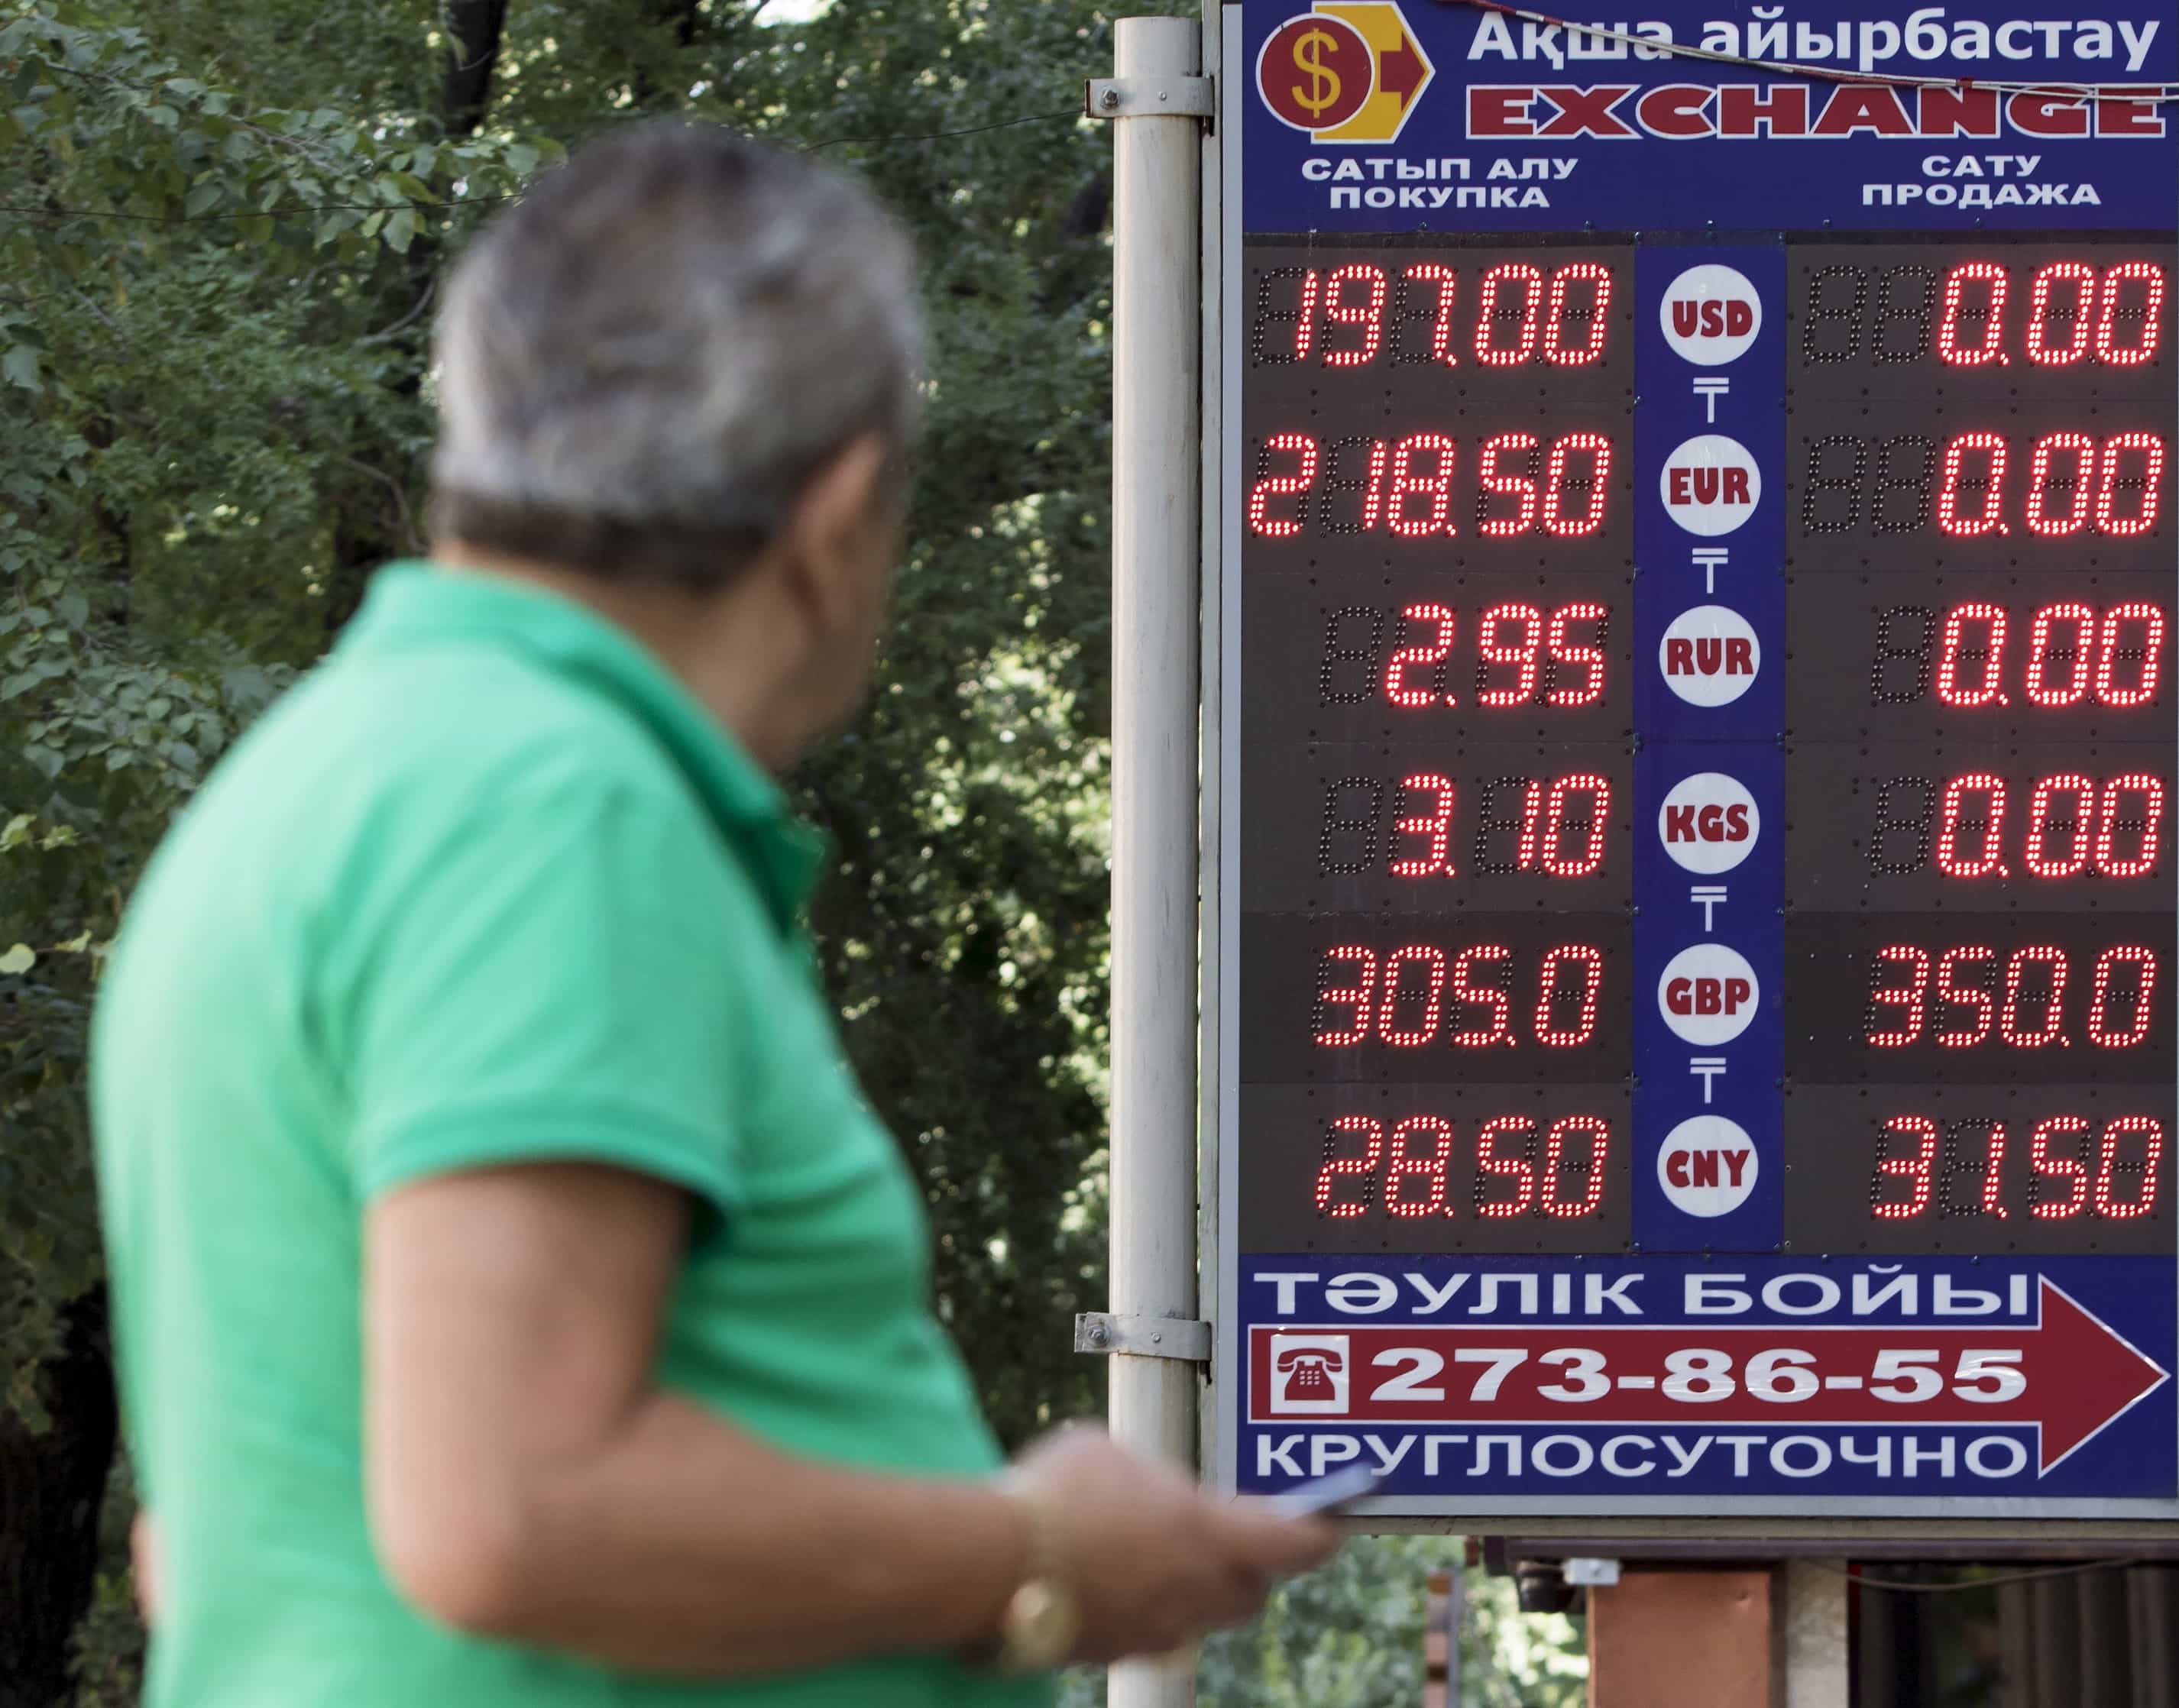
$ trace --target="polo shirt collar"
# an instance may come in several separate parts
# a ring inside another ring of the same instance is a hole
[[[447,572],[420,561],[389,563],[373,577],[363,605],[342,635],[339,652],[391,652],[420,642],[461,638],[519,650],[608,699],[650,731],[689,781],[725,840],[744,862],[782,930],[796,923],[826,862],[829,850],[821,833],[793,817],[782,791],[734,737],[636,638],[586,605],[538,585],[489,574]]]

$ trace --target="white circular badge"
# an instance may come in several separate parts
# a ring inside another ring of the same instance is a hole
[[[1683,950],[1669,962],[1658,983],[1660,1011],[1671,1031],[1686,1043],[1704,1046],[1721,1045],[1738,1037],[1752,1021],[1760,994],[1754,972],[1743,955],[1722,944],[1704,942]]]
[[[1726,705],[1740,698],[1754,682],[1761,662],[1759,642],[1753,626],[1740,613],[1723,605],[1704,605],[1684,611],[1668,626],[1660,643],[1657,665],[1669,688],[1685,703],[1708,708]]]
[[[1723,773],[1706,772],[1686,777],[1667,794],[1658,814],[1658,835],[1670,857],[1682,868],[1704,876],[1731,871],[1745,859],[1759,837],[1760,815],[1752,795],[1736,778]]]
[[[1727,364],[1744,354],[1759,332],[1762,317],[1759,295],[1747,276],[1733,267],[1717,264],[1705,264],[1686,269],[1671,283],[1660,306],[1660,326],[1666,339],[1678,355],[1692,364],[1709,367]]]
[[[1683,1213],[1703,1218],[1723,1216],[1738,1208],[1750,1196],[1759,1174],[1756,1149],[1747,1131],[1726,1117],[1705,1114],[1683,1120],[1666,1136],[1658,1158],[1658,1180],[1667,1198]]]
[[[1761,478],[1752,454],[1737,441],[1726,435],[1704,433],[1684,441],[1669,454],[1660,476],[1660,496],[1671,518],[1682,528],[1701,537],[1719,537],[1737,530],[1748,519],[1761,495]]]

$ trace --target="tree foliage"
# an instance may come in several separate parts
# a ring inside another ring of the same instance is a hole
[[[1101,1303],[1101,1060],[1104,1045],[1108,616],[1106,138],[1073,119],[1082,78],[1110,63],[1109,15],[1095,0],[860,0],[780,18],[777,0],[3,0],[0,7],[0,1708],[116,1708],[132,1700],[140,1643],[121,1560],[129,1501],[125,1464],[112,1472],[103,1297],[84,1118],[83,1036],[101,955],[147,852],[222,750],[338,633],[377,562],[418,550],[431,404],[427,335],[438,271],[480,219],[567,145],[639,117],[672,113],[727,122],[865,170],[919,237],[937,353],[897,620],[868,714],[811,763],[797,787],[844,854],[816,919],[852,1054],[925,1182],[938,1245],[940,1300],[1008,1438],[1096,1407],[1097,1367],[1068,1351],[1070,1314]],[[1403,1703],[1419,1639],[1420,1544],[1379,1542],[1282,1594],[1265,1623],[1212,1650],[1206,1700],[1224,1704]],[[1485,1708],[1564,1697],[1479,1696]]]
[[[107,1355],[83,1098],[83,1036],[101,953],[148,851],[223,747],[338,633],[375,564],[420,547],[421,464],[430,436],[429,318],[439,268],[481,217],[568,143],[636,118],[671,112],[728,123],[866,170],[921,239],[937,354],[897,621],[869,714],[797,781],[845,856],[816,920],[853,1056],[929,1189],[942,1304],[1009,1438],[1095,1404],[1095,1369],[1068,1351],[1069,1314],[1101,1301],[1097,1253],[1106,874],[1101,826],[1106,667],[1105,138],[1066,117],[1109,52],[1107,17],[1090,1],[882,0],[774,21],[769,0],[3,0],[0,7],[0,1708],[60,1701],[66,1629],[89,1609],[83,1700],[127,1700],[133,1629],[115,1563],[126,1485],[102,1517],[80,1492],[104,1477],[113,1425],[96,1404]]]

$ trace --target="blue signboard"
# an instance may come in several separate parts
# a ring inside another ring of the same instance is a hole
[[[2121,0],[2059,21],[1987,4],[1657,5],[1645,19],[1402,0],[1243,0],[1223,11],[1224,348],[1218,998],[1220,1467],[1234,1486],[1270,1492],[1355,1462],[1385,1472],[1381,1514],[2179,1519],[2179,1218],[2175,1196],[2175,572],[2179,361],[2179,26],[2165,0]]]

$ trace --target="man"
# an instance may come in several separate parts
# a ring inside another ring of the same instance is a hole
[[[559,1708],[559,1705],[999,1705],[1035,1700],[1038,1668],[1169,1648],[1254,1609],[1272,1579],[1322,1556],[1330,1531],[1219,1503],[1085,1432],[1045,1442],[1003,1479],[957,1357],[930,1316],[921,1207],[901,1158],[853,1086],[797,920],[819,857],[770,779],[851,711],[869,673],[897,531],[919,343],[909,253],[892,222],[852,182],[717,131],[643,127],[579,154],[502,218],[454,272],[442,310],[434,563],[385,571],[332,657],[236,747],[153,861],[118,944],[96,1016],[93,1091],[128,1417],[158,1558],[150,1708]]]

